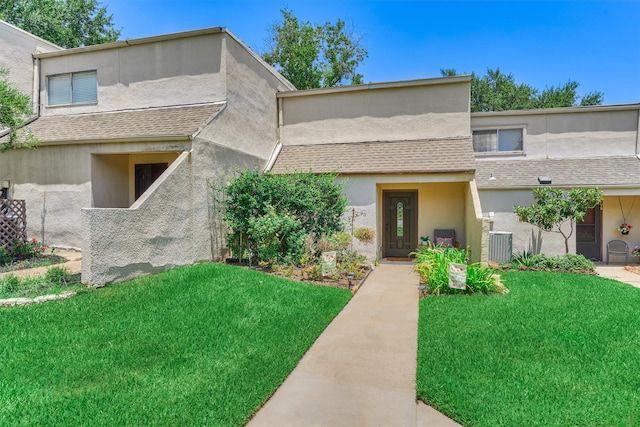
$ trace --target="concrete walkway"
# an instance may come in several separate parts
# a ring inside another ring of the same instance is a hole
[[[456,426],[458,424],[424,404],[416,404],[415,378],[416,370],[418,306],[418,275],[412,271],[412,263],[381,263],[370,275],[364,285],[307,352],[294,370],[272,397],[247,425],[251,427],[270,426]]]
[[[60,264],[56,264],[49,266],[33,268],[32,269],[18,270],[4,273],[0,273],[0,278],[7,275],[12,275],[23,278],[24,277],[32,277],[42,275],[44,275],[49,268],[54,267],[64,267],[72,274],[81,273],[81,262],[82,256],[80,252],[71,250],[56,249],[54,254],[63,257],[67,259],[67,262]]]
[[[596,263],[596,270],[599,275],[603,277],[609,278],[632,285],[632,286],[640,288],[640,275],[624,269],[625,264],[610,264]]]

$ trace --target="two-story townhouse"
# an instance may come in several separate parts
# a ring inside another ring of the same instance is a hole
[[[533,203],[532,188],[543,186],[566,188],[582,187],[603,189],[604,198],[601,206],[591,210],[577,226],[570,241],[570,251],[597,260],[606,260],[606,242],[617,239],[626,241],[630,248],[640,244],[640,159],[639,155],[640,135],[640,104],[619,105],[478,113],[471,113],[473,143],[477,162],[476,179],[484,216],[490,218],[494,230],[513,232],[513,249],[515,253],[529,251],[532,225],[519,222],[512,209],[516,205],[526,206]],[[549,254],[564,254],[564,240],[559,233],[543,233],[542,252]],[[623,221],[639,227],[627,235],[623,235],[616,229]],[[565,224],[565,231],[570,231],[569,225]],[[624,261],[624,258],[615,258],[614,261]]]
[[[436,229],[445,231],[443,239],[471,249],[471,260],[488,260],[489,228],[513,232],[515,251],[526,250],[531,226],[517,222],[512,206],[532,203],[531,188],[542,184],[565,187],[596,186],[605,189],[605,202],[580,224],[573,250],[600,259],[606,241],[619,237],[614,229],[623,214],[630,224],[639,220],[640,171],[638,156],[639,105],[479,113],[469,112],[470,76],[462,76],[299,91],[223,27],[59,51],[31,53],[34,93],[40,116],[27,127],[42,143],[37,150],[17,150],[0,154],[0,179],[9,183],[11,197],[27,199],[30,237],[40,237],[50,244],[83,249],[83,282],[100,285],[221,256],[225,240],[213,208],[211,185],[223,183],[235,168],[264,168],[275,173],[302,170],[339,173],[356,225],[376,230],[376,244],[357,248],[371,257],[405,257],[418,246],[419,236],[436,237]],[[562,240],[549,233],[543,244],[544,253],[562,253]]]
[[[434,243],[439,237],[435,230],[448,230],[442,239],[453,238],[452,243],[471,249],[471,258],[476,261],[487,260],[488,222],[483,218],[474,179],[476,166],[470,131],[470,76],[453,77],[279,93],[280,111],[280,145],[271,169],[275,173],[286,173],[294,169],[337,173],[344,182],[344,190],[348,200],[347,215],[355,217],[355,227],[367,227],[376,231],[376,245],[361,245],[356,248],[370,257],[404,258],[417,248],[420,236],[429,236]]]
[[[37,150],[12,150],[0,155],[0,180],[9,183],[11,198],[27,200],[28,237],[39,237],[49,245],[81,248],[83,252],[83,281],[97,285],[218,257],[225,237],[218,236],[211,210],[211,185],[225,179],[235,168],[261,168],[272,152],[277,135],[277,111],[276,92],[290,90],[294,87],[225,28],[211,28],[188,32],[50,52],[28,52],[34,63],[32,71],[39,105],[39,117],[28,125],[28,131],[41,141]]]

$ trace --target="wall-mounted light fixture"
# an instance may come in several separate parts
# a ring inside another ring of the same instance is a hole
[[[493,174],[493,172],[491,172],[491,174],[489,178],[487,179],[490,181],[495,181],[496,179]]]

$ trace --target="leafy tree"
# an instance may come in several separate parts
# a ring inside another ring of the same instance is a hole
[[[273,66],[298,89],[306,89],[341,85],[348,81],[352,84],[361,84],[364,77],[356,72],[357,67],[368,55],[367,50],[360,46],[362,37],[355,36],[352,31],[346,29],[344,21],[339,20],[334,24],[327,22],[322,25],[313,24],[308,21],[304,22],[299,21],[289,9],[281,9],[283,20],[271,26],[269,39],[270,45],[270,51],[263,53],[263,59],[268,63]]]
[[[0,69],[0,135],[8,129],[8,140],[0,146],[0,151],[5,151],[9,149],[21,146],[28,147],[33,147],[38,143],[30,134],[23,137],[19,134],[18,129],[33,112],[30,97],[20,92],[19,90],[12,86],[8,79],[9,72],[5,69]]]
[[[546,108],[594,105],[600,105],[603,101],[603,93],[598,91],[588,93],[581,97],[576,93],[580,83],[570,80],[565,85],[551,86],[541,91],[525,83],[516,83],[514,75],[502,73],[498,67],[494,70],[488,68],[486,76],[479,77],[472,72],[471,89],[471,112],[478,112]],[[454,76],[458,74],[455,69],[441,69],[441,75],[446,76]]]
[[[593,189],[575,188],[568,191],[563,189],[548,187],[533,188],[533,193],[536,203],[527,207],[515,206],[513,211],[519,218],[521,222],[525,222],[535,225],[542,230],[560,233],[565,241],[565,252],[569,254],[569,247],[568,242],[573,233],[575,222],[583,219],[588,209],[593,208],[601,203],[603,192],[597,188]],[[561,227],[567,222],[571,225],[568,232]]]
[[[0,0],[0,19],[7,21],[26,31],[65,48],[70,48],[116,41],[120,34],[120,30],[113,29],[113,16],[107,12],[106,6],[101,6],[98,0]]]
[[[315,241],[323,235],[329,235],[341,230],[341,220],[346,204],[341,185],[335,182],[335,174],[319,174],[298,172],[287,175],[261,174],[255,171],[244,171],[234,178],[229,185],[222,189],[225,198],[224,203],[223,218],[232,230],[228,243],[239,253],[248,246],[252,253],[258,254],[261,260],[267,262],[281,261],[291,263],[297,263],[305,249],[305,238],[310,234]]]

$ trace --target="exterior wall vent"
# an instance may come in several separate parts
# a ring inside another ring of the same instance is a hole
[[[512,232],[490,231],[489,234],[489,260],[500,263],[507,263],[512,261]]]

